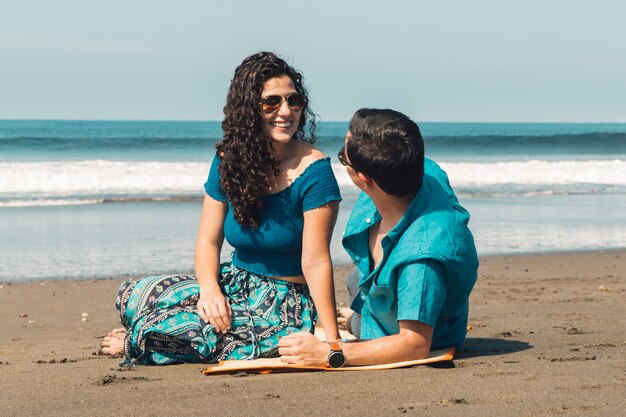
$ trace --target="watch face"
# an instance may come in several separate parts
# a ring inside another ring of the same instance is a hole
[[[345,357],[342,351],[334,351],[332,352],[331,352],[328,358],[328,363],[330,367],[334,368],[338,368],[342,367],[345,363]]]

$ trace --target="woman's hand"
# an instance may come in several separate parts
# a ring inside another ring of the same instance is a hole
[[[199,313],[202,319],[212,325],[218,333],[225,333],[231,329],[231,323],[232,311],[229,303],[225,296],[218,290],[201,290],[199,299],[197,305]]]

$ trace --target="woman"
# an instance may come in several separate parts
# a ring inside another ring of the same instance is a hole
[[[340,339],[337,327],[332,269],[329,246],[341,196],[328,159],[313,146],[315,125],[301,74],[271,52],[261,52],[246,58],[235,71],[224,108],[223,139],[219,144],[205,187],[205,194],[196,247],[195,264],[196,276],[149,277],[135,282],[123,282],[116,302],[124,328],[114,330],[103,340],[102,349],[105,354],[125,354],[124,364],[169,364],[183,362],[214,362],[225,359],[251,359],[278,355],[278,341],[282,336],[298,331],[313,332],[318,313],[328,340]],[[219,259],[224,236],[235,249],[231,263],[220,265]],[[303,138],[308,117],[310,128],[310,139]]]

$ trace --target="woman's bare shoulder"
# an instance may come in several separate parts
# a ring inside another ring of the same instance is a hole
[[[297,152],[302,165],[307,166],[319,159],[325,158],[325,154],[321,150],[317,148],[312,144],[305,142],[298,141]]]
[[[296,142],[293,147],[291,156],[287,160],[283,160],[281,169],[285,174],[289,182],[293,181],[301,175],[310,165],[319,160],[325,158],[324,153],[311,144],[304,142]]]

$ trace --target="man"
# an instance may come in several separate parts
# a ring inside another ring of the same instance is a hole
[[[352,118],[344,147],[338,155],[355,185],[362,190],[349,219],[342,243],[358,269],[348,279],[353,291],[358,289],[351,304],[351,311],[343,308],[338,321],[348,324],[359,341],[348,343],[341,341],[322,342],[309,333],[295,333],[281,339],[278,350],[284,362],[313,366],[327,365],[332,367],[380,364],[428,357],[429,350],[461,345],[465,337],[468,313],[468,298],[477,276],[478,261],[472,235],[467,226],[469,214],[458,202],[443,170],[432,161],[424,158],[424,145],[418,126],[406,116],[393,110],[361,109]]]

